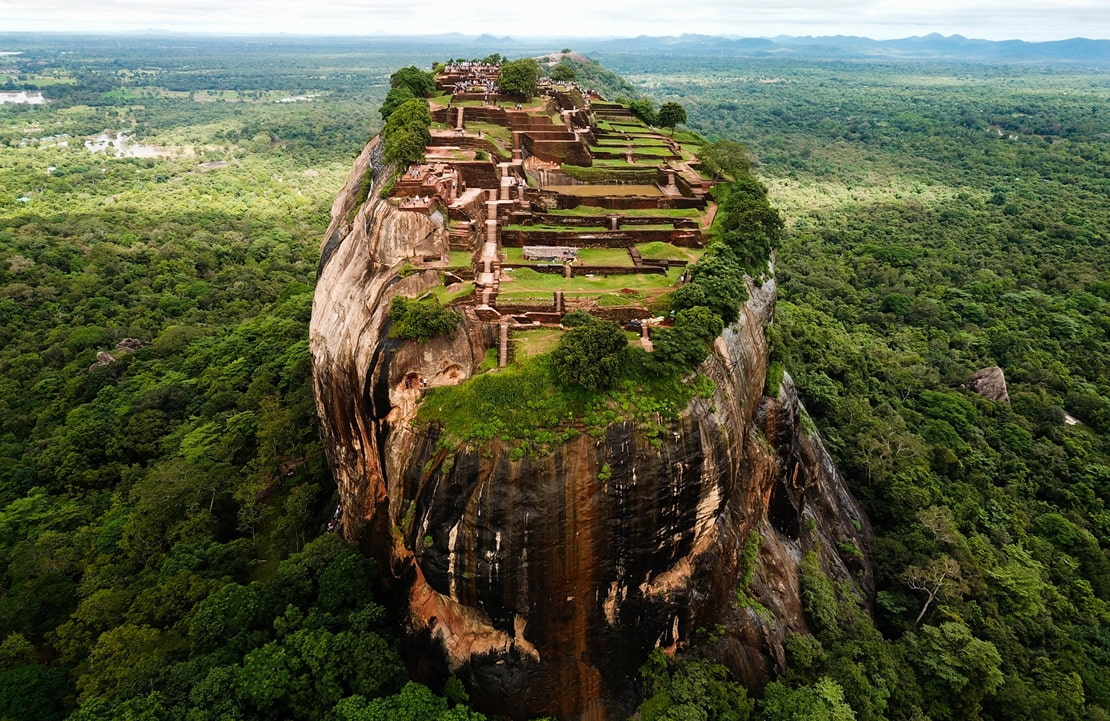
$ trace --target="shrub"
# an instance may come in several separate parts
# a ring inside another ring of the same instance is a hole
[[[453,336],[462,316],[456,311],[442,306],[435,300],[420,301],[398,296],[393,298],[390,306],[389,315],[392,325],[390,335],[396,338],[425,342],[437,336],[448,335]]]
[[[592,319],[592,321],[573,328],[562,337],[558,346],[552,353],[556,378],[563,385],[578,384],[590,390],[600,390],[611,388],[618,378],[625,363],[628,346],[628,341],[619,325],[612,321]]]

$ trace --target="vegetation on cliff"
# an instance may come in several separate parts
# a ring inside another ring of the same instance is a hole
[[[397,338],[425,342],[437,336],[454,335],[462,316],[456,311],[442,306],[435,300],[420,301],[398,296],[391,301],[389,313],[391,324],[390,334]]]

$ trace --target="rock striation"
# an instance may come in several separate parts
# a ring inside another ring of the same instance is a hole
[[[379,561],[387,589],[402,618],[412,673],[434,686],[450,672],[465,681],[477,709],[518,719],[547,715],[563,719],[624,719],[638,701],[638,669],[654,647],[673,653],[693,650],[729,666],[742,682],[756,691],[785,668],[784,639],[809,630],[802,603],[800,564],[807,552],[816,553],[825,572],[854,590],[864,605],[871,594],[868,521],[847,490],[819,436],[811,432],[788,373],[769,396],[767,327],[773,320],[776,290],[773,274],[747,280],[748,296],[737,322],[725,329],[699,370],[715,383],[708,397],[697,396],[655,435],[629,421],[614,423],[598,434],[580,434],[542,454],[514,454],[511,445],[497,440],[449,447],[440,442],[441,427],[413,423],[425,388],[462,383],[479,372],[488,349],[496,348],[504,323],[466,307],[457,334],[423,343],[390,338],[389,306],[393,296],[418,297],[445,282],[436,269],[414,267],[413,259],[446,254],[453,241],[449,222],[435,213],[410,212],[378,194],[384,179],[377,138],[364,149],[336,202],[321,258],[310,335],[316,400],[341,501],[341,531]]]

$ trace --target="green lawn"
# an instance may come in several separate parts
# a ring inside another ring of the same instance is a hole
[[[645,137],[639,136],[628,139],[619,138],[614,136],[604,136],[598,140],[598,145],[593,147],[598,147],[604,149],[610,149],[614,147],[623,147],[629,145],[636,147],[667,147],[667,140],[657,137]]]
[[[511,147],[512,134],[510,129],[493,123],[485,122],[471,122],[466,120],[464,112],[464,125],[467,132],[473,134],[481,131],[484,137],[490,137],[501,142],[502,144],[509,143]]]
[[[596,124],[599,129],[617,133],[639,132],[644,133],[650,132],[649,128],[642,123],[616,123],[604,120],[601,120]]]
[[[552,292],[560,290],[569,295],[582,296],[598,296],[627,289],[655,296],[671,289],[683,271],[677,268],[670,269],[667,275],[643,274],[603,276],[597,275],[590,277],[582,275],[566,280],[562,275],[541,273],[527,268],[520,268],[503,273],[498,299],[507,302],[550,301]]]
[[[449,267],[470,267],[473,263],[473,251],[449,251]]]
[[[630,267],[634,264],[626,248],[581,248],[578,253],[579,258],[585,266],[626,266]]]
[[[695,208],[683,209],[639,209],[617,210],[592,206],[578,206],[571,209],[553,209],[545,212],[549,215],[580,217],[619,215],[627,217],[695,218],[700,218],[704,212]]]
[[[541,328],[525,331],[513,331],[511,340],[514,344],[515,360],[519,362],[525,358],[551,352],[558,344],[564,333],[562,329],[548,328]]]
[[[623,168],[640,169],[656,167],[659,163],[658,159],[648,158],[640,158],[631,163],[623,159],[594,159],[594,167],[619,169]]]
[[[449,286],[437,286],[429,292],[442,305],[448,305],[453,302],[460,300],[470,295],[474,290],[474,281],[468,281],[461,284],[456,284]]]
[[[632,165],[625,163],[622,167],[588,167],[565,164],[560,165],[561,170],[576,179],[588,183],[602,183],[615,180],[627,181],[636,180],[646,183],[653,183],[658,175],[653,167]]]
[[[692,249],[679,247],[669,243],[661,242],[638,243],[637,247],[642,258],[654,260],[679,260],[696,261],[704,253],[704,249]]]
[[[509,224],[501,227],[505,231],[541,231],[571,233],[587,233],[604,231],[609,228],[606,226],[560,226],[545,224],[529,225]]]

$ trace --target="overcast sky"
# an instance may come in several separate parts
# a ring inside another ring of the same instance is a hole
[[[76,0],[0,0],[0,31],[126,31],[154,29],[242,34],[264,33],[374,35],[391,34],[488,33],[500,36],[619,37],[692,33],[754,37],[849,34],[884,39],[939,33],[989,39],[1055,40],[1075,37],[1110,38],[1110,3],[1105,0],[555,0],[546,2],[505,0],[392,0]],[[548,13],[541,17],[535,14],[539,8]]]

